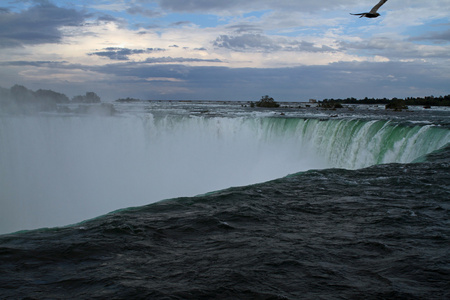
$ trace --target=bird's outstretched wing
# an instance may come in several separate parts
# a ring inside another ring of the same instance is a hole
[[[378,4],[377,4],[372,8],[370,12],[371,14],[375,14],[380,7],[386,2],[388,1],[386,0],[380,0]]]

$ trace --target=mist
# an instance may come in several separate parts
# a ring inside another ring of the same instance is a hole
[[[0,220],[0,232],[71,224],[101,215],[117,209],[148,204],[164,199],[182,196],[191,196],[233,186],[259,182],[283,176],[300,170],[301,154],[294,149],[258,139],[250,127],[239,129],[240,123],[225,119],[176,119],[164,118],[156,121],[150,114],[142,117],[130,116],[107,117],[103,116],[13,116],[1,118],[0,193],[2,204]],[[273,153],[283,154],[275,157]]]

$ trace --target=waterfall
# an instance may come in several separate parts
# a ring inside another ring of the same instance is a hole
[[[338,120],[322,121],[318,119],[251,117],[156,116],[147,113],[138,115],[98,116],[66,115],[2,116],[0,120],[0,197],[2,204],[0,215],[0,233],[39,227],[66,225],[122,208],[143,205],[169,198],[194,195],[234,186],[266,181],[309,169],[332,168],[361,168],[375,164],[395,162],[406,163],[446,145],[450,140],[449,130],[429,125],[412,127],[392,124],[388,121]]]

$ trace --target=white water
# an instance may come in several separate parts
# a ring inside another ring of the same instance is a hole
[[[71,224],[121,208],[144,205],[164,199],[182,196],[190,196],[238,185],[246,185],[277,178],[293,173],[310,169],[335,167],[358,168],[378,163],[393,162],[409,162],[418,157],[441,147],[450,141],[448,131],[438,131],[430,126],[403,129],[390,126],[385,122],[376,121],[366,122],[345,120],[322,122],[315,120],[256,118],[214,118],[174,116],[156,119],[149,114],[109,117],[79,116],[17,116],[0,118],[0,234],[18,230]]]

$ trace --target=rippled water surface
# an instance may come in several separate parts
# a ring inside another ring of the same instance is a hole
[[[206,299],[337,299],[449,299],[450,268],[449,249],[450,239],[449,196],[450,168],[447,162],[404,165],[385,165],[352,171],[339,169],[308,172],[261,184],[229,189],[203,196],[176,199],[114,213],[72,227],[34,231],[3,236],[0,240],[0,264],[3,270],[0,276],[0,294],[5,298],[63,298]]]

